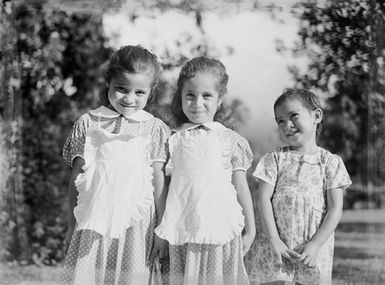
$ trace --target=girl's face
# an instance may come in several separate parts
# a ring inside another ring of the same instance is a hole
[[[275,116],[280,135],[282,141],[293,147],[293,149],[301,151],[312,151],[316,145],[316,130],[317,124],[321,122],[322,118],[322,112],[320,109],[310,110],[303,105],[301,101],[293,99],[295,100],[286,100],[275,108]]]
[[[146,105],[149,96],[151,91],[152,78],[150,74],[144,73],[127,73],[125,72],[113,77],[110,82],[108,88],[108,97],[111,107],[119,113],[126,117],[131,115],[138,111],[143,109]]]
[[[217,80],[216,76],[208,72],[198,72],[193,77],[188,79],[184,81],[183,86],[181,93],[182,101],[182,109],[184,113],[187,117],[191,123],[200,124],[209,122],[213,121],[215,113],[222,102],[222,98],[219,98],[219,94],[216,90],[216,86]]]

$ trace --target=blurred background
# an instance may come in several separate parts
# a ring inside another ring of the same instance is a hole
[[[230,78],[225,104],[229,125],[248,139],[255,155],[254,166],[262,154],[280,145],[274,119],[272,104],[285,88],[297,87],[310,89],[321,97],[325,114],[323,131],[318,144],[342,156],[354,183],[345,193],[343,218],[337,229],[333,276],[333,284],[385,284],[385,278],[385,61],[385,3],[379,0],[298,1],[214,0],[128,0],[57,1],[49,0],[11,1],[1,0],[0,129],[0,284],[57,284],[64,255],[63,242],[66,232],[67,187],[71,170],[64,163],[61,157],[63,144],[75,120],[87,110],[98,106],[98,94],[103,84],[102,69],[114,50],[126,44],[141,45],[152,50],[161,58],[164,72],[151,107],[152,112],[167,123],[171,122],[169,108],[177,75],[184,62],[194,56],[205,55],[219,58],[225,65]],[[252,195],[259,187],[249,178]]]

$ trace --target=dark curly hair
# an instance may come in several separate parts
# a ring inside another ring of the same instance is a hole
[[[274,104],[274,112],[276,108],[276,107],[287,101],[293,100],[297,100],[301,102],[308,110],[313,111],[317,109],[318,109],[322,110],[320,101],[318,97],[313,93],[310,91],[302,89],[293,89],[289,88],[284,90],[283,94],[280,95],[276,100]],[[316,132],[317,136],[322,130],[322,120],[321,122],[317,124]]]
[[[213,74],[217,78],[216,83],[216,90],[218,93],[220,99],[227,93],[227,85],[229,77],[226,72],[225,66],[217,59],[216,59],[203,56],[194,58],[185,63],[181,70],[178,78],[176,90],[171,104],[171,110],[175,120],[175,125],[178,126],[189,121],[187,117],[184,113],[182,109],[182,92],[183,86],[185,81],[195,76],[199,72],[208,72]],[[222,103],[218,108],[214,118],[215,121],[223,121],[225,117],[224,110]]]
[[[161,68],[160,64],[156,55],[152,53],[146,49],[138,45],[136,46],[129,45],[123,46],[120,49],[113,53],[109,63],[105,67],[103,74],[106,84],[99,96],[100,101],[102,105],[109,106],[108,93],[108,86],[112,78],[123,72],[130,73],[149,73],[152,77],[152,83],[151,88],[154,89],[158,82],[160,76]],[[149,100],[150,102],[152,100],[151,96],[153,92],[151,92]]]

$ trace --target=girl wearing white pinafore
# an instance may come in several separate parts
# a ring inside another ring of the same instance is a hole
[[[218,60],[203,57],[193,59],[183,67],[178,81],[178,90],[175,96],[180,98],[183,111],[189,121],[180,125],[171,135],[168,142],[169,152],[169,160],[166,165],[166,174],[171,176],[165,211],[161,223],[155,231],[158,236],[168,241],[170,245],[170,284],[232,284],[249,284],[243,260],[243,256],[253,241],[255,231],[250,193],[246,179],[246,170],[250,167],[253,156],[247,140],[213,119],[224,94],[227,77],[224,67]]]
[[[152,245],[155,213],[153,191],[151,162],[156,161],[165,161],[166,155],[164,147],[168,134],[168,128],[163,122],[144,111],[140,111],[127,118],[103,106],[82,116],[75,124],[64,146],[64,157],[69,165],[77,155],[85,159],[84,172],[79,175],[75,182],[79,194],[77,205],[74,209],[74,213],[77,223],[66,258],[64,272],[62,278],[64,283],[77,284],[142,284],[139,282],[148,282],[149,274],[149,256]]]
[[[166,159],[166,142],[169,132],[168,128],[163,122],[144,110],[160,75],[160,65],[154,54],[139,46],[124,46],[114,53],[105,71],[106,89],[102,94],[102,106],[83,115],[75,124],[64,145],[64,159],[73,168],[69,186],[69,203],[68,230],[66,241],[69,246],[65,261],[61,280],[63,284],[95,285],[100,284],[147,284],[162,283],[160,264],[156,261],[164,256],[167,249],[167,242],[154,236],[154,227],[163,214],[165,199],[164,174],[163,170]]]

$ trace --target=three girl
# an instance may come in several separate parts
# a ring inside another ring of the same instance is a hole
[[[242,257],[252,247],[246,258],[246,266],[252,282],[290,281],[302,284],[330,284],[333,252],[333,232],[341,217],[343,190],[351,183],[341,158],[317,146],[316,135],[320,129],[322,114],[318,98],[310,92],[301,90],[290,90],[281,95],[274,104],[274,111],[281,138],[287,145],[262,157],[253,175],[260,181],[257,203],[260,220],[257,224],[257,235],[253,244],[256,231],[251,197],[246,178],[246,171],[251,165],[253,155],[246,140],[217,121],[221,114],[223,97],[226,93],[228,76],[221,61],[205,57],[194,58],[185,64],[180,73],[171,109],[176,118],[177,126],[171,135],[166,125],[143,110],[159,77],[160,67],[155,55],[138,46],[126,46],[117,51],[113,56],[105,74],[107,89],[104,95],[104,105],[83,115],[75,124],[64,146],[64,158],[73,169],[69,189],[69,229],[67,239],[69,245],[62,281],[69,284],[148,284],[153,277],[154,257],[163,257],[169,254],[170,262],[169,280],[171,284],[250,284]],[[164,166],[171,179],[167,195],[163,171]],[[164,281],[158,276],[159,284]]]
[[[64,145],[64,159],[73,168],[69,189],[69,228],[67,238],[69,245],[62,277],[62,282],[66,284],[147,284],[151,276],[150,252],[153,247],[153,256],[163,257],[167,252],[167,246],[165,242],[153,236],[156,215],[160,221],[164,209],[165,193],[163,168],[167,157],[165,144],[169,134],[169,128],[160,120],[143,110],[159,78],[160,66],[156,56],[140,46],[124,46],[113,55],[105,73],[107,87],[102,97],[104,105],[83,115],[75,124]]]
[[[351,183],[349,176],[340,157],[316,145],[316,135],[320,132],[323,113],[318,98],[310,91],[293,89],[285,92],[277,99],[274,105],[275,116],[281,140],[288,145],[268,153],[261,158],[253,175],[260,181],[257,198],[257,205],[260,221],[256,238],[246,260],[246,264],[252,283],[270,282],[279,280],[293,282],[297,284],[331,284],[331,279],[334,243],[334,231],[342,215],[343,192]]]

